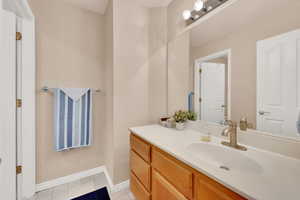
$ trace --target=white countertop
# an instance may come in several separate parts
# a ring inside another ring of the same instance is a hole
[[[240,151],[247,159],[255,160],[255,162],[259,164],[259,169],[251,172],[239,171],[238,170],[226,171],[221,169],[202,159],[195,159],[196,156],[187,151],[187,147],[191,144],[198,143],[205,143],[200,140],[203,135],[201,132],[187,129],[183,131],[178,131],[174,129],[165,128],[159,125],[152,125],[148,126],[130,128],[131,131],[146,141],[165,151],[186,164],[199,171],[248,199],[259,200],[300,200],[300,160],[295,159],[277,154],[254,148],[248,147],[248,151],[244,152]],[[227,148],[220,144],[222,138],[212,137],[210,144],[224,147],[231,150],[231,148]]]

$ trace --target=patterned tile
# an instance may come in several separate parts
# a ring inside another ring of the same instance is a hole
[[[94,175],[93,177],[94,185],[94,189],[97,190],[102,188],[105,187],[109,188],[108,184],[106,180],[106,177],[104,173],[102,173],[100,174]]]
[[[112,200],[131,200],[129,196],[128,190],[122,190],[124,191],[120,191],[112,194],[111,196]]]
[[[68,184],[61,185],[38,193],[35,196],[27,200],[69,200],[74,198],[88,193],[104,187],[107,186],[108,188],[108,183],[106,182],[106,178],[104,174],[99,174],[97,175],[96,175],[85,178],[72,182]],[[135,200],[134,196],[133,195],[128,188],[127,188],[117,192],[113,193],[109,196],[111,196],[111,200]]]
[[[53,190],[51,189],[47,190],[45,190],[38,193],[37,194],[37,200],[53,200]]]
[[[69,197],[69,184],[63,184],[65,185],[61,185],[53,188],[53,200],[55,199],[56,200],[67,200],[71,199]]]
[[[80,190],[81,186],[81,184],[80,180],[79,180],[69,183],[69,195],[70,199],[77,197],[81,195],[82,195]]]

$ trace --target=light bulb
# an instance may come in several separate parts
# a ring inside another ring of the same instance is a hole
[[[183,17],[186,21],[187,20],[191,17],[191,11],[187,10],[186,9],[183,13]]]
[[[194,10],[199,11],[204,7],[204,2],[201,0],[197,0],[194,5]]]

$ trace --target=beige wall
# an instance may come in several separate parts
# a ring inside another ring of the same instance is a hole
[[[149,67],[149,115],[149,119],[151,123],[157,123],[160,117],[167,114],[167,51],[167,8],[150,8],[149,11],[149,35],[148,39],[149,47],[148,51]]]
[[[266,11],[266,13],[258,18],[253,19],[252,23],[242,27],[238,30],[222,39],[219,39],[197,48],[193,51],[194,58],[202,57],[230,48],[232,49],[232,71],[231,75],[232,87],[231,106],[232,104],[232,120],[238,120],[244,116],[248,117],[249,122],[256,124],[256,42],[261,40],[300,28],[300,11],[299,13],[300,5],[298,2],[291,2],[288,5],[283,3],[283,7],[279,10]]]
[[[38,183],[103,165],[106,165],[114,183],[119,183],[129,178],[129,136],[128,127],[139,126],[156,122],[161,115],[166,115],[167,109],[167,47],[166,43],[167,37],[167,15],[166,8],[155,8],[151,9],[143,7],[138,0],[123,1],[119,0],[110,1],[105,15],[103,16],[75,7],[58,0],[41,1],[37,0],[29,0],[37,20],[37,61],[38,67],[37,80],[37,89],[45,85],[52,87],[88,87],[104,89],[104,94],[94,96],[94,143],[92,147],[56,153],[53,145],[52,112],[53,99],[51,95],[42,93],[38,95],[37,157]]]
[[[186,28],[186,24],[182,17],[183,10],[192,9],[195,2],[195,0],[173,0],[169,5],[167,9],[167,14],[168,26],[167,24],[168,30],[168,41],[170,41],[172,40]]]
[[[159,116],[166,114],[167,101],[166,103],[167,89],[166,90],[167,79],[166,50],[166,9],[154,8],[156,9],[150,9],[142,6],[139,0],[113,0],[113,68],[112,72],[113,80],[112,87],[113,97],[112,114],[113,128],[112,132],[113,136],[113,182],[116,184],[129,179],[129,127],[146,125],[157,121]]]
[[[69,5],[60,0],[28,0],[36,17],[37,57],[37,87],[38,89],[44,86],[55,87],[87,87],[104,89],[104,21],[103,16]],[[53,97],[51,94],[37,93],[37,183],[39,183],[70,174],[104,165],[104,152],[102,140],[103,140],[105,113],[105,100],[102,94],[94,96],[94,134],[93,145],[90,147],[57,153],[54,149],[53,124]]]
[[[149,102],[148,89],[148,74],[149,70],[148,65],[148,10],[138,4],[138,2],[134,0],[127,1],[121,0],[114,0],[114,69],[113,73],[114,85],[113,89],[114,93],[113,108],[114,134],[114,179],[114,184],[129,179],[129,133],[128,128],[132,126],[137,126],[147,124],[149,113],[148,106]]]
[[[173,115],[175,111],[180,110],[188,110],[188,95],[191,90],[190,83],[190,79],[189,79],[192,69],[188,66],[190,66],[190,44],[189,46],[190,36],[188,32],[183,34],[171,41],[168,45],[168,111],[169,115]]]
[[[111,0],[108,3],[107,9],[105,15],[105,72],[105,105],[106,109],[105,128],[105,138],[103,144],[105,148],[105,164],[109,173],[111,177],[113,177],[114,159],[114,153],[113,148],[114,144],[113,135],[113,86],[113,67],[114,63],[113,60],[114,52],[114,48],[113,22],[114,18],[113,1]]]

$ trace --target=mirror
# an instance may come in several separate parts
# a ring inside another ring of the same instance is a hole
[[[243,118],[247,118],[248,127],[284,137],[300,137],[300,20],[300,5],[299,1],[259,0],[247,1],[241,0],[205,20],[199,20],[184,32],[168,43],[168,110],[170,115],[180,109],[197,111],[198,119],[222,125],[228,119],[239,122]]]

